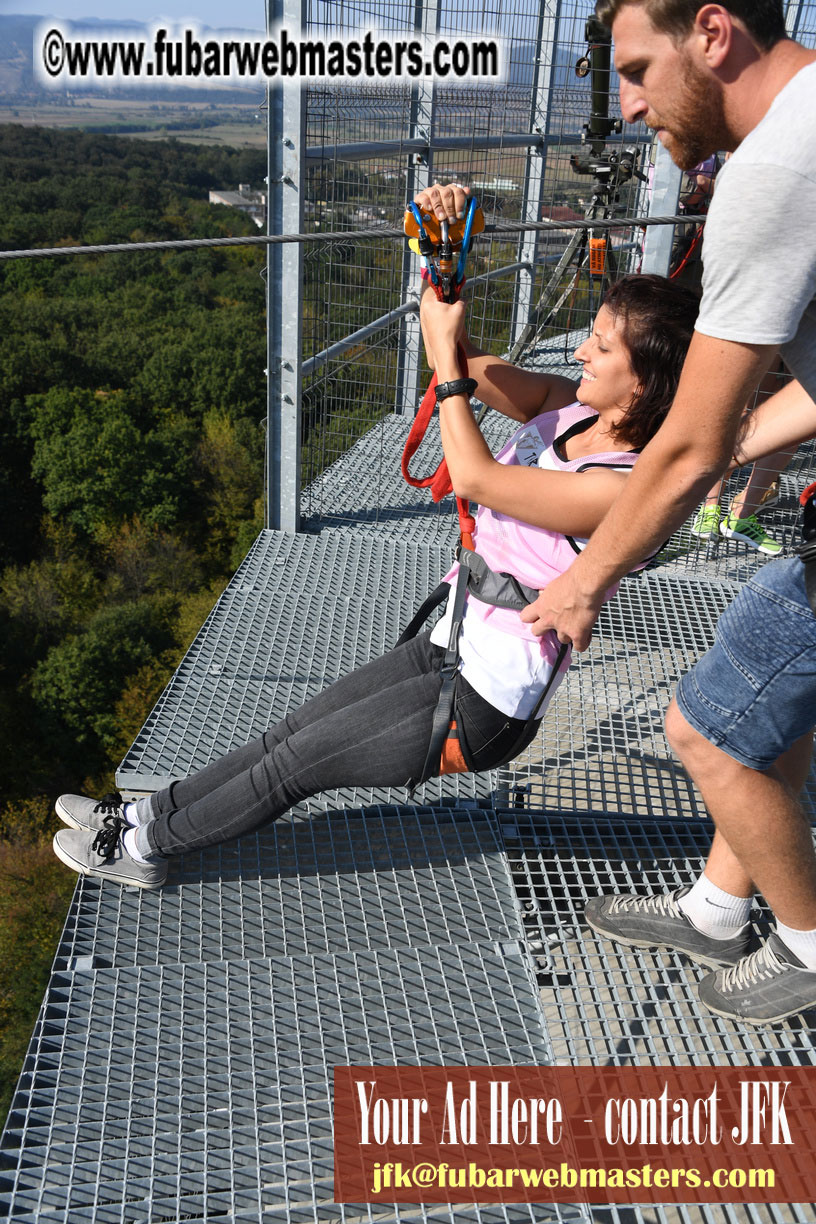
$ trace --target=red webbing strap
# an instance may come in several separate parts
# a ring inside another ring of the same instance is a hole
[[[438,379],[435,371],[417,412],[406,440],[401,460],[401,471],[406,482],[413,487],[429,488],[434,501],[439,502],[453,490],[446,462],[444,457],[432,475],[414,478],[409,469],[410,462],[425,436],[431,417],[436,406],[435,389]],[[475,529],[475,520],[470,512],[468,500],[456,496],[461,539],[466,548],[473,549],[472,533]],[[461,344],[456,350],[462,378],[468,377],[467,359]]]

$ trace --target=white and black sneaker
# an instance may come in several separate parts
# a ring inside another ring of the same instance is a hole
[[[816,971],[807,969],[774,932],[754,953],[741,959],[736,966],[713,973],[703,978],[699,986],[700,1000],[714,1013],[729,1019],[756,1025],[768,1024],[780,1021],[816,1006]]]
[[[592,898],[585,906],[585,920],[593,930],[616,941],[632,946],[662,948],[682,953],[697,962],[714,968],[736,964],[750,949],[751,929],[750,922],[732,937],[722,940],[706,934],[696,928],[676,902],[690,890],[687,885],[667,893],[646,895],[621,894]]]
[[[62,822],[70,827],[87,831],[98,831],[113,819],[124,819],[123,810],[126,803],[117,791],[106,795],[98,801],[81,795],[67,794],[59,796],[54,804],[56,812]]]
[[[122,816],[107,816],[103,827],[96,831],[70,828],[58,831],[54,838],[53,847],[58,858],[69,867],[81,874],[94,876],[124,885],[153,889],[161,887],[166,880],[168,865],[164,860],[142,862],[132,857],[124,847],[124,836],[130,827]]]

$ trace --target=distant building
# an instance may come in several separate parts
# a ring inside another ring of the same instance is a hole
[[[236,208],[246,213],[251,217],[258,228],[264,228],[266,213],[266,192],[252,191],[249,184],[241,183],[237,191],[221,190],[209,190],[209,203],[214,204],[219,204],[229,207]]]
[[[498,192],[501,193],[514,192],[519,190],[519,184],[514,180],[502,177],[495,176],[489,179],[479,180],[473,180],[471,186],[474,191]]]
[[[583,215],[567,205],[543,206],[541,216],[542,220],[546,220],[554,222],[561,221],[580,221],[584,219]]]

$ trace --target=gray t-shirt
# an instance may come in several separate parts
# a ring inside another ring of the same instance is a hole
[[[816,398],[816,66],[815,62],[800,70],[777,96],[766,115],[741,144],[720,173],[705,228],[703,294],[696,330],[708,336],[742,343],[778,345],[786,364],[812,397]]]

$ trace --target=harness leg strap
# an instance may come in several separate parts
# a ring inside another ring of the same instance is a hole
[[[416,788],[439,771],[439,763],[452,719],[459,658],[458,642],[461,630],[468,584],[468,569],[460,567],[456,583],[449,640],[441,670],[442,684],[434,713],[427,754],[419,777],[408,782],[409,792],[412,797]]]
[[[802,532],[803,542],[796,551],[805,568],[805,584],[808,601],[812,611],[816,614],[816,482],[807,487],[800,496],[800,503],[802,510]]]
[[[409,623],[402,632],[394,646],[400,646],[416,636],[420,628],[435,609],[449,596],[450,586],[447,582],[441,582],[423,602]]]

